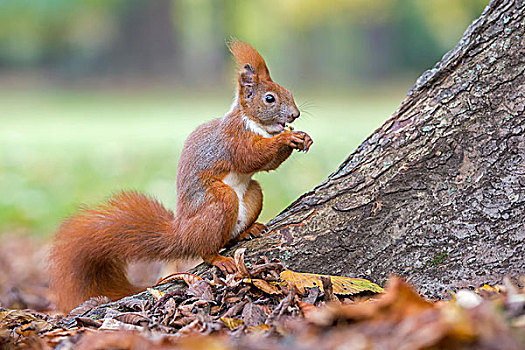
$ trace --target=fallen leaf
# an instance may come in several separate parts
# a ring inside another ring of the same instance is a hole
[[[157,301],[161,299],[166,293],[152,288],[147,288],[147,290]]]
[[[89,311],[98,306],[109,303],[113,300],[105,296],[99,296],[97,297],[93,297],[85,301],[71,311],[67,316],[71,318],[85,314]]]
[[[242,319],[227,317],[221,317],[220,319],[231,331],[239,326],[244,324],[243,320]]]
[[[8,310],[4,311],[0,311],[0,325],[4,327],[9,327],[29,323],[38,320],[35,316],[29,312],[22,310]]]
[[[185,272],[181,273],[175,273],[164,277],[159,280],[153,287],[155,287],[161,284],[164,284],[169,282],[181,280],[183,281],[189,286],[197,282],[198,281],[203,280],[201,277],[194,274]]]
[[[100,330],[144,330],[144,327],[125,323],[111,318],[105,318],[103,322],[99,329]]]
[[[271,326],[267,324],[262,323],[255,326],[253,326],[247,327],[246,331],[249,333],[257,335],[262,334],[266,332],[271,329]]]
[[[197,281],[189,286],[187,293],[190,295],[195,296],[201,299],[209,301],[215,301],[211,287],[209,283],[209,282],[202,280],[197,280]]]
[[[312,304],[298,300],[297,302],[296,302],[306,319],[308,319],[310,315],[314,312],[318,310],[318,308]]]
[[[145,316],[138,313],[129,312],[127,313],[123,313],[119,315],[113,317],[113,319],[117,320],[124,323],[129,324],[143,326],[147,325],[151,320],[151,319]]]
[[[269,283],[264,280],[260,279],[251,279],[250,282],[255,286],[264,292],[268,294],[276,295],[277,294],[282,294],[282,292],[276,286]]]
[[[501,292],[499,287],[498,286],[494,286],[494,287],[487,284],[484,284],[483,286],[478,289],[476,289],[477,292],[482,291],[497,293]]]
[[[79,333],[83,333],[84,337],[85,337],[95,331],[91,330],[93,329],[85,328],[80,329],[77,328],[73,329],[66,330],[62,329],[57,329],[47,332],[43,334],[44,341],[50,346],[54,348],[64,341],[67,343],[67,340],[72,338],[78,336]]]
[[[348,295],[356,294],[361,292],[368,291],[376,293],[383,293],[385,290],[376,284],[365,279],[354,278],[306,273],[301,273],[288,270],[283,270],[280,275],[281,279],[293,285],[299,294],[304,295],[305,293],[305,288],[319,287],[322,292],[323,290],[322,277],[330,277],[333,287],[333,291],[335,294]]]
[[[248,326],[254,326],[265,323],[267,316],[261,308],[257,305],[253,303],[247,303],[244,307],[242,313],[242,319],[244,323]]]
[[[339,319],[357,321],[362,321],[366,320],[377,321],[387,320],[396,321],[420,313],[433,307],[434,304],[422,298],[414,289],[401,279],[393,276],[388,282],[386,292],[382,295],[374,302],[353,304],[349,304],[340,306],[333,304],[328,305],[324,308],[319,310],[319,314],[312,318],[317,324],[317,319],[320,325],[325,325],[332,324],[333,320]]]
[[[201,320],[197,319],[194,319],[193,321],[180,329],[179,332],[180,335],[192,335],[201,332],[203,327]]]
[[[250,274],[246,266],[244,259],[244,254],[246,250],[246,248],[241,248],[236,250],[234,254],[234,258],[237,269],[237,274],[236,272],[237,277],[242,278],[248,277],[251,275]]]
[[[101,322],[88,317],[82,317],[78,316],[80,317],[75,317],[75,321],[77,322],[77,326],[80,327],[91,327],[98,328],[101,326]]]
[[[46,321],[37,317],[28,311],[22,310],[9,310],[5,311],[0,311],[0,348],[4,340],[11,341],[16,340],[13,337],[13,333],[29,341],[37,340],[38,333],[51,329],[53,326]]]
[[[123,299],[119,300],[119,305],[124,306],[129,309],[136,311],[144,311],[146,308],[149,302],[149,300],[135,298],[134,296],[130,296]]]

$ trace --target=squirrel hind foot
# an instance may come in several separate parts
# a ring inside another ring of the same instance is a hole
[[[218,254],[214,256],[209,258],[205,258],[204,261],[209,264],[217,267],[226,275],[235,273],[237,271],[237,267],[235,261],[232,257],[226,257]]]

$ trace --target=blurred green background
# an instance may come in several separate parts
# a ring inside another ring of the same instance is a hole
[[[263,186],[265,199],[262,221],[270,219],[301,194],[323,181],[375,128],[379,127],[398,106],[415,79],[455,45],[468,25],[481,13],[488,0],[256,0],[244,1],[222,0],[0,0],[0,233],[16,232],[50,236],[64,217],[73,213],[82,202],[92,206],[120,189],[137,189],[155,195],[171,208],[175,207],[175,180],[177,160],[185,138],[196,126],[227,111],[233,95],[235,76],[234,68],[224,43],[231,36],[251,42],[267,60],[273,79],[292,90],[303,113],[294,127],[308,132],[315,142],[309,154],[294,154],[277,172],[255,175]]]

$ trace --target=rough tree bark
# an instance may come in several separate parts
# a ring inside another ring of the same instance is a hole
[[[418,79],[399,108],[387,122],[358,147],[327,180],[297,200],[269,223],[270,233],[262,238],[243,243],[249,257],[266,256],[279,259],[289,268],[305,272],[325,273],[368,278],[381,284],[392,273],[404,276],[418,287],[423,294],[432,297],[444,297],[449,289],[499,281],[506,275],[517,277],[525,274],[525,120],[523,114],[525,103],[524,1],[499,1],[491,2],[480,17],[470,25],[458,45]]]
[[[298,271],[362,277],[381,283],[391,274],[400,274],[416,285],[424,295],[438,298],[447,296],[447,291],[471,285],[500,282],[503,276],[519,277],[525,274],[525,120],[523,114],[525,106],[525,72],[524,23],[525,1],[496,0],[491,2],[480,17],[470,25],[458,45],[418,79],[397,111],[350,155],[327,180],[298,199],[268,224],[271,232],[263,237],[236,245],[226,254],[232,254],[235,249],[246,247],[246,259],[256,259],[263,255],[281,260],[286,267]],[[209,274],[210,267],[201,265],[193,270],[198,274]]]

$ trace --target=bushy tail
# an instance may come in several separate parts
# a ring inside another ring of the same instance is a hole
[[[57,299],[57,306],[60,310],[68,311],[90,297],[103,295],[116,299],[140,291],[128,281],[126,274],[127,262],[133,260],[150,260],[156,256],[159,260],[180,258],[181,252],[177,250],[175,220],[173,212],[163,207],[158,201],[136,192],[122,192],[104,204],[93,209],[83,209],[80,214],[67,219],[58,230],[51,253],[51,287]]]

